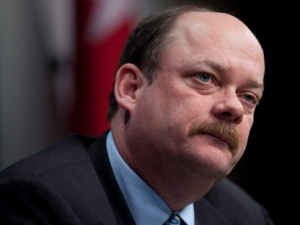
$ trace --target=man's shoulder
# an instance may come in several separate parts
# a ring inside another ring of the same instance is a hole
[[[17,162],[3,170],[0,174],[0,225],[3,220],[14,221],[14,217],[20,221],[27,220],[29,217],[33,221],[39,221],[40,217],[48,224],[103,224],[108,217],[112,220],[114,220],[111,207],[104,190],[89,156],[88,151],[92,149],[101,151],[101,147],[105,138],[79,135],[68,135],[52,145],[31,156]],[[28,208],[28,218],[23,218],[24,210]],[[10,213],[16,215],[11,217],[6,213]],[[22,224],[20,223],[8,223],[11,224]],[[105,218],[100,216],[105,214]],[[2,213],[4,210],[8,212]]]
[[[203,199],[199,201],[195,204],[196,208],[204,207],[210,212],[215,213],[219,215],[224,219],[231,222],[231,224],[272,224],[269,220],[268,213],[264,207],[246,191],[236,183],[228,178],[226,178],[221,181],[205,195]]]
[[[17,175],[20,176],[39,176],[45,172],[62,168],[68,165],[75,164],[90,160],[85,150],[95,143],[98,138],[99,137],[93,136],[74,134],[69,134],[51,145],[43,149],[36,153],[18,161],[4,169],[0,174],[0,180],[4,177]]]

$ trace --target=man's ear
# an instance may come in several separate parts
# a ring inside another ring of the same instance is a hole
[[[143,86],[147,84],[146,78],[145,77],[139,69],[139,68],[134,65],[135,64],[126,63],[119,68],[116,74],[114,88],[115,96],[116,100],[121,107],[130,112],[131,112],[135,105],[135,103],[138,97],[138,94],[140,90]]]

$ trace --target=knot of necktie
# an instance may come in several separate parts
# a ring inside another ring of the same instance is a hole
[[[179,215],[178,215],[174,213],[172,213],[170,217],[168,219],[163,225],[184,225],[185,223],[180,219]]]

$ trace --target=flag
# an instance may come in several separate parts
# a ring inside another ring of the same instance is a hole
[[[76,96],[71,128],[72,132],[83,133],[93,135],[98,135],[110,127],[106,120],[106,116],[108,108],[108,97],[109,93],[112,89],[114,76],[118,63],[122,49],[129,34],[135,25],[138,19],[138,6],[136,0],[76,0],[76,38],[76,47],[77,51],[76,64]]]

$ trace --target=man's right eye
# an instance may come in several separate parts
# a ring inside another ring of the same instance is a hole
[[[202,82],[206,82],[206,83],[210,81],[211,79],[211,75],[207,73],[201,73],[196,75]]]

